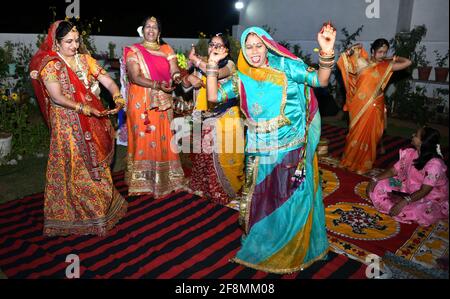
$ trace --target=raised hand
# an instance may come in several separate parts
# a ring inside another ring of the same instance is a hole
[[[190,61],[194,63],[196,62],[196,58],[197,58],[196,52],[194,44],[192,44],[191,50],[188,57]]]
[[[332,25],[330,22],[324,24],[320,32],[318,33],[317,38],[319,44],[322,51],[326,52],[330,52],[333,51],[336,38],[336,30]]]
[[[228,49],[224,47],[220,48],[214,48],[208,58],[208,63],[218,64],[219,62],[220,61],[226,57],[227,57],[228,53]]]

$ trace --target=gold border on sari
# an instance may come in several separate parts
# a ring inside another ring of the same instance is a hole
[[[389,78],[391,74],[393,63],[391,62],[388,67],[384,74],[382,79],[377,86],[374,91],[370,98],[367,102],[350,123],[349,128],[350,129],[355,125],[366,111],[373,103],[375,99],[377,99],[380,95],[380,93],[381,89],[385,87]]]
[[[267,121],[254,121],[250,116],[246,114],[246,111],[242,107],[242,100],[240,106],[242,111],[246,118],[244,122],[248,126],[249,130],[254,131],[257,133],[267,133],[280,128],[286,125],[290,125],[291,121],[286,117],[285,112],[285,108],[287,104],[287,79],[286,75],[282,72],[271,68],[272,71],[277,72],[282,76],[283,80],[281,86],[282,86],[282,99],[280,109],[280,114],[276,117]],[[239,90],[240,90],[239,94],[241,94],[241,84],[239,84]],[[270,74],[267,79],[272,82],[270,78]],[[280,84],[273,82],[277,85],[280,85]]]
[[[275,269],[246,262],[240,259],[236,258],[229,259],[231,263],[232,262],[240,264],[253,269],[271,273],[280,274],[288,274],[293,273],[304,270],[306,268],[307,268],[316,262],[323,259],[328,253],[330,249],[329,250],[329,246],[324,252],[315,258],[310,261],[306,263],[304,263],[297,267],[293,268]]]
[[[261,159],[257,156],[248,156],[246,163],[246,168],[245,183],[243,187],[242,196],[240,203],[239,216],[239,224],[244,227],[245,234],[248,234],[249,228],[249,222],[251,203],[255,188],[256,188],[256,182],[258,173],[259,159]]]

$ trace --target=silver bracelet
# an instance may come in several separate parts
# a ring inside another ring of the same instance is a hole
[[[378,179],[375,177],[371,177],[371,180],[376,183],[377,181],[378,183]]]
[[[412,199],[411,198],[410,196],[404,196],[404,199],[409,203],[410,203]]]

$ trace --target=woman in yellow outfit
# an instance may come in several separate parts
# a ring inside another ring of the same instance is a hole
[[[184,78],[182,83],[185,88],[194,87],[195,108],[193,114],[194,124],[192,164],[192,178],[190,184],[190,188],[199,194],[208,198],[213,202],[225,205],[237,197],[242,187],[244,179],[244,130],[237,99],[221,105],[215,105],[207,101],[205,85],[206,81],[206,62],[196,55],[194,46],[189,56],[190,61],[195,65],[196,69],[194,73]],[[235,71],[235,65],[227,56],[221,62],[219,76],[221,83],[227,82]],[[217,34],[208,41],[208,53],[217,48],[225,48],[230,51],[229,41],[221,34]],[[202,125],[200,131],[200,121]]]

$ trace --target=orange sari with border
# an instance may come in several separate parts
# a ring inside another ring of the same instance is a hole
[[[128,156],[126,174],[125,179],[129,187],[129,195],[151,194],[156,198],[161,197],[173,191],[186,188],[186,181],[178,153],[174,152],[171,145],[173,134],[170,125],[173,118],[172,99],[168,94],[161,98],[162,92],[134,84],[130,82],[127,99]],[[170,78],[170,67],[167,58],[175,53],[169,45],[162,45],[158,53],[148,51],[141,44],[136,44],[124,49],[124,57],[126,62],[132,61],[138,64],[142,75],[148,79],[168,82]]]
[[[376,158],[376,152],[377,146],[382,136],[385,126],[385,115],[384,90],[392,74],[392,67],[393,63],[390,59],[376,63],[371,63],[365,50],[359,47],[352,47],[352,54],[350,55],[345,52],[341,55],[338,61],[338,66],[341,70],[344,83],[346,90],[346,103],[343,110],[349,112],[349,130],[340,166],[361,174],[365,173],[372,168]]]

